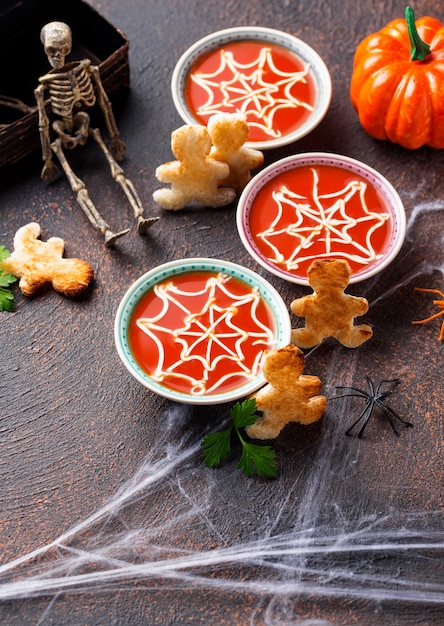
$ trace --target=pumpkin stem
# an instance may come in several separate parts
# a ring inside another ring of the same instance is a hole
[[[412,61],[416,60],[423,61],[431,52],[430,46],[420,38],[416,27],[414,13],[411,7],[407,6],[405,10],[405,17],[407,25],[411,48],[410,49],[411,54],[410,59]]]

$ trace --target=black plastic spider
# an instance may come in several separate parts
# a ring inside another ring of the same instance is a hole
[[[393,419],[394,418],[401,422],[407,427],[413,427],[413,424],[404,420],[391,408],[385,403],[385,399],[392,394],[393,390],[388,390],[381,392],[381,386],[385,383],[399,383],[399,379],[382,380],[375,386],[368,376],[365,376],[369,386],[369,391],[362,390],[354,387],[336,386],[336,389],[344,389],[349,390],[353,393],[344,393],[330,398],[335,399],[348,396],[359,397],[365,399],[365,406],[357,419],[344,434],[349,435],[354,427],[363,419],[364,421],[358,434],[358,438],[362,438],[365,429],[373,413],[375,407],[379,408],[387,418],[395,434],[399,436],[399,434],[395,427]]]

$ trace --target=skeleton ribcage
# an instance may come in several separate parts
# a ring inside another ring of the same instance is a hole
[[[83,62],[66,65],[62,72],[50,73],[41,79],[49,91],[49,95],[53,112],[67,121],[72,118],[74,108],[83,106],[90,107],[94,105],[96,99],[93,84],[89,73]]]

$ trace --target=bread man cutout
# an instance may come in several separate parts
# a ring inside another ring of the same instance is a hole
[[[52,237],[45,242],[38,239],[41,231],[39,223],[32,222],[18,229],[14,238],[14,250],[10,256],[0,263],[0,268],[9,273],[20,278],[19,286],[23,294],[27,296],[33,296],[45,285],[49,283],[57,291],[67,296],[77,296],[88,288],[94,277],[93,269],[87,262],[76,258],[62,258],[64,250],[64,241],[57,237]]]
[[[263,374],[268,384],[252,395],[256,401],[257,410],[263,413],[253,425],[246,428],[246,432],[250,437],[258,439],[272,439],[277,437],[286,424],[293,422],[304,424],[310,424],[319,420],[326,408],[326,397],[319,395],[321,384],[320,378],[313,376],[303,375],[305,357],[302,351],[293,344],[273,350],[265,351],[261,365]]]
[[[365,324],[354,326],[354,318],[365,314],[368,310],[368,303],[365,298],[353,296],[343,293],[347,286],[352,272],[349,264],[346,260],[324,259],[313,261],[307,271],[308,284],[313,288],[314,293],[295,300],[290,305],[292,312],[297,316],[305,318],[305,328],[292,329],[292,343],[301,348],[310,348],[316,346],[324,339],[328,337],[333,337],[346,347],[354,348],[371,338],[373,334],[371,327]]]
[[[206,127],[198,125],[184,125],[173,132],[171,138],[171,149],[177,160],[168,162],[157,167],[155,174],[158,180],[163,183],[170,183],[172,187],[159,189],[154,192],[153,199],[166,210],[178,210],[194,204],[215,208],[230,204],[236,197],[236,191],[230,187],[219,188],[220,182],[228,177],[230,172],[228,164],[217,161],[209,156],[211,148],[211,138]]]
[[[213,145],[209,156],[217,160],[228,164],[230,169],[228,177],[221,181],[219,185],[234,188],[237,194],[240,194],[251,178],[251,171],[261,166],[264,160],[262,152],[244,146],[249,134],[249,127],[244,117],[239,114],[214,114],[209,120],[207,126]]]

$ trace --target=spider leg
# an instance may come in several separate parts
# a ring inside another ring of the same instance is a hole
[[[368,375],[365,375],[365,377],[369,386],[370,390],[370,392],[369,396],[370,396],[374,397],[376,392],[375,391],[374,386],[371,380]],[[381,384],[380,382],[377,389],[379,389],[379,388]]]
[[[345,386],[340,386],[338,385],[334,387],[337,389],[343,389],[352,390],[360,393],[364,395],[364,394],[367,395],[364,391],[355,387]]]
[[[347,397],[355,397],[364,398],[366,401],[368,398],[368,396],[363,394],[351,393],[343,393],[345,394],[340,394],[329,398],[330,400]]]
[[[361,439],[370,419],[373,413],[373,410],[375,405],[373,401],[371,401],[367,404],[368,414],[358,434],[358,439]]]
[[[412,324],[420,324],[428,322],[435,319],[440,316],[444,314],[444,310],[441,310],[429,317],[422,320],[412,321]]]
[[[387,390],[383,392],[379,392],[383,384],[387,383],[394,383],[399,384],[399,379],[382,379],[377,385],[373,395],[374,398],[384,398],[391,394],[394,390]]]
[[[394,431],[397,432],[393,425],[392,421],[391,416],[395,417],[396,419],[408,427],[413,427],[413,424],[403,419],[390,407],[383,402],[377,400],[376,402],[379,408],[381,409],[388,419]]]
[[[434,293],[439,295],[443,297],[444,299],[444,293],[437,289],[432,289],[415,287],[415,291],[423,292],[428,293]]]
[[[376,403],[377,405],[386,417],[389,422],[392,429],[394,433],[399,437],[399,433],[395,427],[395,426],[389,411],[387,410],[388,408],[384,403],[377,400]]]
[[[334,395],[331,399],[350,396],[351,397],[357,397],[368,398],[369,394],[366,392],[354,387],[338,386],[334,387],[337,389],[343,389],[350,390],[355,392],[357,393],[346,393],[335,396]]]
[[[362,418],[364,418],[364,429],[371,415],[372,409],[372,405],[367,401],[365,406],[358,417],[353,424],[349,427],[345,433],[348,436],[356,425],[357,425]],[[367,418],[366,415],[369,410],[370,408],[370,414]],[[360,433],[361,435],[361,430]]]

